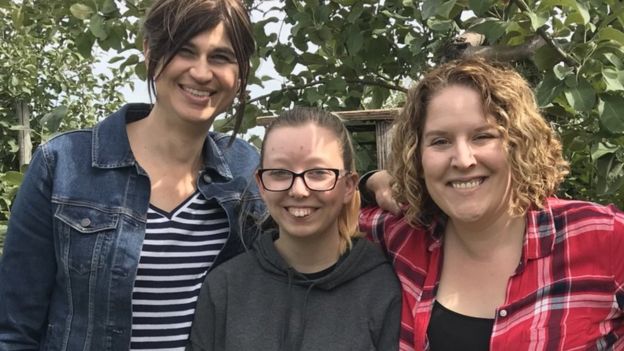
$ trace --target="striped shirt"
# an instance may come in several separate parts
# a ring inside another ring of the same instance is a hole
[[[497,308],[490,344],[490,350],[554,351],[559,350],[624,350],[624,213],[611,206],[606,207],[586,202],[548,199],[544,209],[528,211],[525,237],[521,261],[515,273],[509,279],[504,304]],[[383,212],[377,208],[366,208],[360,215],[360,227],[374,240],[380,242],[391,258],[402,285],[403,295],[402,325],[400,339],[400,350],[428,350],[427,329],[435,299],[435,291],[440,279],[442,257],[441,226],[439,222],[428,229],[410,227],[405,219]]]
[[[215,201],[207,201],[198,191],[172,212],[167,213],[152,206],[148,209],[145,235],[132,297],[132,308],[133,312],[131,346],[131,350],[183,350],[187,343],[194,315],[196,302],[205,275],[226,242],[229,230],[227,215]]]

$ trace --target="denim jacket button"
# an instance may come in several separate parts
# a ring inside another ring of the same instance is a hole
[[[207,183],[211,183],[212,179],[211,179],[210,175],[206,174],[203,175],[203,180]]]
[[[81,218],[80,224],[82,227],[86,227],[85,228],[90,226],[91,222],[92,221],[88,218],[83,218],[82,220]]]

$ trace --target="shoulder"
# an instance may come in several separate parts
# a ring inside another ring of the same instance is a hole
[[[380,245],[364,238],[355,238],[354,243],[353,251],[351,255],[356,257],[355,260],[366,260],[367,263],[359,262],[361,263],[354,262],[359,266],[364,266],[367,264],[371,264],[373,268],[363,273],[360,279],[366,281],[373,288],[376,286],[384,286],[384,291],[396,293],[400,291],[400,286],[392,265],[383,251]]]
[[[247,251],[230,259],[216,267],[208,273],[206,280],[207,281],[214,284],[218,283],[223,284],[229,280],[242,278],[243,279],[257,270],[257,263],[252,251]]]
[[[601,228],[613,226],[620,222],[624,222],[624,213],[612,204],[608,205],[603,205],[585,201],[571,200],[565,200],[554,198],[548,198],[544,210],[550,212],[555,220],[565,218],[565,223],[567,227],[571,226],[589,228]]]
[[[223,133],[217,132],[210,132],[209,136],[220,150],[222,152],[227,155],[230,154],[240,154],[257,159],[259,156],[259,150],[254,146],[248,142],[238,137],[235,138],[231,145],[230,144],[231,135]]]

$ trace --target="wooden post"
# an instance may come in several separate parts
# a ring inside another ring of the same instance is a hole
[[[379,120],[375,122],[376,126],[376,138],[378,169],[387,169],[388,165],[391,145],[391,139],[392,123],[388,121],[383,120]]]
[[[28,106],[25,102],[19,101],[16,103],[16,107],[18,122],[18,124],[24,128],[18,131],[19,160],[20,168],[25,165],[30,163],[32,155],[32,146],[30,130],[30,111]]]

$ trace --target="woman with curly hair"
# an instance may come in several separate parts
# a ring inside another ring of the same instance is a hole
[[[553,197],[568,170],[559,141],[553,130],[540,114],[530,87],[518,73],[509,68],[479,59],[468,59],[444,64],[429,72],[409,93],[407,103],[396,123],[390,173],[379,172],[362,181],[381,204],[390,183],[392,193],[402,210],[393,214],[374,207],[364,209],[360,218],[361,228],[382,245],[391,257],[403,288],[401,350],[591,350],[624,349],[624,260],[618,258],[624,250],[624,214],[613,206],[603,206],[587,202],[557,199]],[[363,192],[364,201],[371,196]]]

